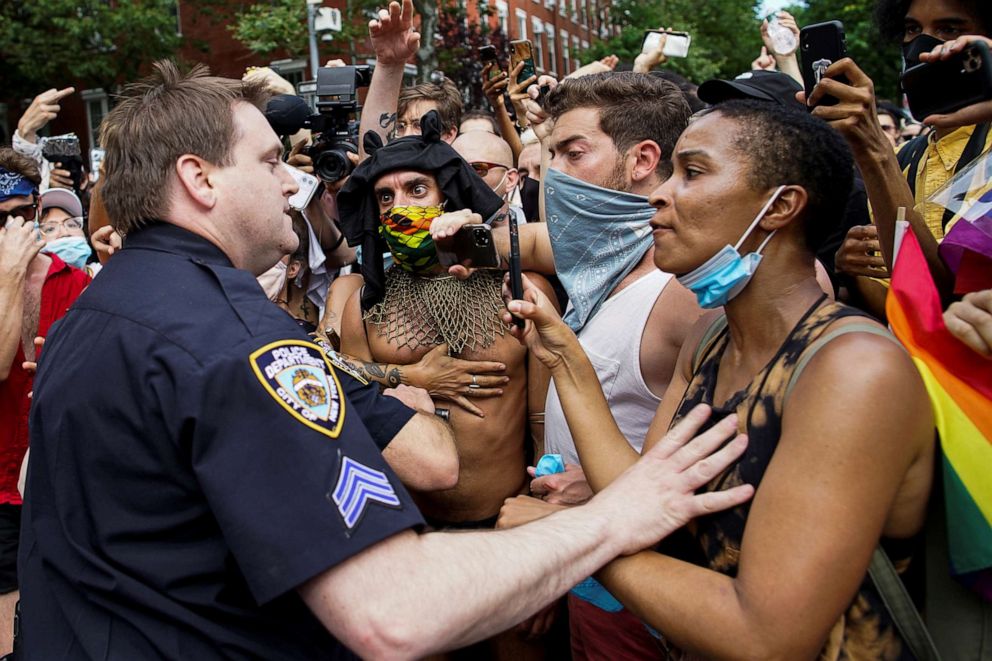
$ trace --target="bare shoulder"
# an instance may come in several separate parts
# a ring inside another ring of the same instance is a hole
[[[656,372],[662,364],[671,364],[672,353],[678,356],[676,367],[688,380],[691,370],[691,358],[706,331],[716,318],[723,315],[722,309],[705,311],[698,304],[695,295],[672,278],[661,291],[647,320],[641,344],[641,365],[644,374]]]
[[[550,283],[545,276],[533,271],[524,271],[523,273],[545,296],[559,313],[561,313],[556,293]]]
[[[876,431],[879,438],[888,438],[903,445],[912,445],[922,450],[933,438],[933,420],[929,399],[921,377],[905,349],[878,323],[862,318],[846,318],[831,324],[821,338],[847,326],[866,324],[886,333],[882,335],[856,329],[835,337],[825,344],[809,359],[786,401],[785,417],[799,409],[803,417],[819,415],[817,410],[830,412],[823,415],[843,416],[847,424],[861,424]]]

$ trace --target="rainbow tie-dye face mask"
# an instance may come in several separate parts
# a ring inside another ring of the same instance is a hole
[[[408,272],[416,273],[428,271],[439,263],[434,244],[429,231],[432,220],[444,213],[443,206],[395,206],[380,215],[380,232],[394,258],[396,264]]]

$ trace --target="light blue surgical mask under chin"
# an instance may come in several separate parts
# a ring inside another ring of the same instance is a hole
[[[701,265],[689,273],[677,277],[677,281],[695,294],[701,308],[711,309],[725,305],[742,291],[753,276],[762,258],[761,251],[778,230],[770,233],[755,251],[743,256],[739,254],[739,248],[762,219],[785,187],[778,187],[739,240],[735,246],[727,245]]]
[[[556,169],[549,169],[543,180],[545,191],[545,216],[554,256],[556,273],[568,295],[570,305],[563,319],[577,333],[619,284],[638,264],[653,244],[652,232],[649,222],[655,212],[645,196],[599,187],[567,175]]]
[[[58,256],[65,263],[78,269],[82,269],[93,252],[85,237],[73,236],[68,236],[48,241],[42,251]]]

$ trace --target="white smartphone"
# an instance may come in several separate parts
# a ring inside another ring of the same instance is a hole
[[[289,198],[289,203],[292,208],[299,211],[304,210],[310,203],[317,189],[319,182],[317,178],[299,169],[284,163],[284,166],[289,170],[299,186],[299,190]]]
[[[647,53],[655,49],[663,33],[667,36],[662,52],[667,57],[687,57],[688,52],[691,40],[689,33],[685,32],[658,30],[647,30],[645,34],[644,40],[642,44],[642,53]]]

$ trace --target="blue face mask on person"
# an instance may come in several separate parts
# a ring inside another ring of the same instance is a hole
[[[82,269],[93,252],[85,237],[71,236],[51,240],[47,242],[44,248],[44,252],[56,255],[65,263],[76,268]]]
[[[735,246],[727,245],[701,265],[689,273],[677,277],[678,282],[694,293],[700,306],[709,309],[722,306],[739,294],[747,285],[755,272],[762,259],[761,251],[776,232],[774,231],[762,242],[756,251],[743,256],[738,253],[739,248],[762,219],[785,187],[784,184],[775,191],[739,240]]]
[[[545,216],[555,260],[556,273],[569,297],[570,306],[563,319],[577,333],[617,286],[639,263],[654,242],[649,222],[655,212],[645,197],[625,192],[602,188],[567,175],[556,169],[549,169],[543,183],[545,190]]]

